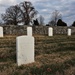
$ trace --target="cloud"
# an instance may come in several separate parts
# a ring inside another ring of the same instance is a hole
[[[74,9],[75,5],[75,0],[39,0],[35,1],[35,4],[34,4],[36,8],[37,9],[39,9],[37,10],[41,13],[40,14],[44,15],[45,20],[49,21],[48,20],[50,19],[51,14],[54,10],[58,10],[61,14],[62,12],[62,17],[64,21],[68,23],[70,25],[75,19],[74,20],[75,14],[75,7]],[[45,15],[46,15],[46,16],[45,17]]]
[[[0,6],[1,4],[4,5],[8,5],[6,6],[16,4],[16,0],[0,0]]]
[[[6,8],[7,8],[12,5],[15,5],[16,4],[16,0],[0,0],[0,21],[1,19],[1,14],[4,13],[5,13]]]
[[[0,11],[1,11],[0,13],[5,11],[6,8],[8,8],[9,6],[14,5],[16,4],[16,0],[0,0]],[[2,10],[2,11],[1,10]]]
[[[56,10],[58,10],[61,14],[62,12],[62,17],[64,21],[68,23],[70,25],[75,19],[74,20],[75,14],[75,7],[74,9],[75,5],[75,0],[27,0],[28,1],[32,2],[32,3],[35,8],[39,13],[40,14],[43,16],[44,16],[46,24],[48,21],[49,21],[52,14],[50,14]],[[4,12],[4,9],[7,9],[5,8],[11,5],[17,4],[22,2],[26,0],[23,0],[0,0],[0,8],[1,12],[0,13]]]

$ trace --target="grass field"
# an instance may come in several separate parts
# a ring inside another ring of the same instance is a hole
[[[4,38],[0,38],[0,75],[75,75],[75,35],[70,36],[64,35],[56,35],[52,37],[44,36],[34,36],[35,38],[35,62],[33,63],[28,64],[24,65],[18,67],[16,61],[16,37],[10,36],[9,37],[5,36]]]

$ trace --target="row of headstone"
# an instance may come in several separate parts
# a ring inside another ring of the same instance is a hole
[[[54,28],[50,27],[48,29],[48,36],[53,36],[53,29]],[[71,29],[69,27],[67,35],[70,36],[71,36]]]
[[[16,39],[16,49],[17,53],[16,51],[17,55],[17,62],[18,66],[25,64],[34,62],[34,37],[32,35],[32,27],[27,27],[27,35],[23,36],[18,36]],[[48,36],[53,36],[53,29],[51,26],[48,30]],[[0,37],[3,37],[3,27],[0,27]],[[71,29],[68,29],[68,36],[71,36]]]
[[[27,27],[27,36],[32,36],[32,27]],[[48,36],[53,36],[53,29],[54,28],[50,27],[48,29]],[[0,27],[0,37],[3,37],[3,27]],[[70,36],[71,36],[71,29],[69,27],[67,35]]]
[[[16,43],[17,57],[17,62],[18,66],[25,64],[26,64],[34,62],[34,37],[32,35],[32,27],[28,27],[27,30],[27,35],[25,36],[18,36],[16,39]],[[53,36],[53,28],[51,26],[48,30],[48,36]],[[68,34],[70,37],[71,33],[71,29],[68,29]]]

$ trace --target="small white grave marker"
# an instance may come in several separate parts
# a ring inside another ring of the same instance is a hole
[[[16,42],[17,56],[17,60],[18,66],[25,64],[31,63],[34,62],[34,37],[26,36],[20,36],[16,38]]]
[[[32,27],[27,27],[27,36],[32,36]]]
[[[68,36],[71,36],[71,29],[68,29]]]
[[[53,36],[53,29],[54,28],[50,27],[48,29],[48,36]]]
[[[0,37],[3,37],[3,27],[0,27]]]

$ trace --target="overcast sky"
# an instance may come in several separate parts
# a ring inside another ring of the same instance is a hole
[[[38,11],[40,15],[42,15],[45,19],[45,23],[47,23],[50,19],[52,12],[54,12],[56,10],[60,11],[60,12],[62,15],[63,22],[64,21],[69,25],[70,25],[74,22],[72,21],[75,21],[75,0],[28,0],[26,1],[31,1],[36,10]],[[5,9],[11,5],[14,5],[24,1],[26,0],[0,0],[0,14],[5,12]]]

